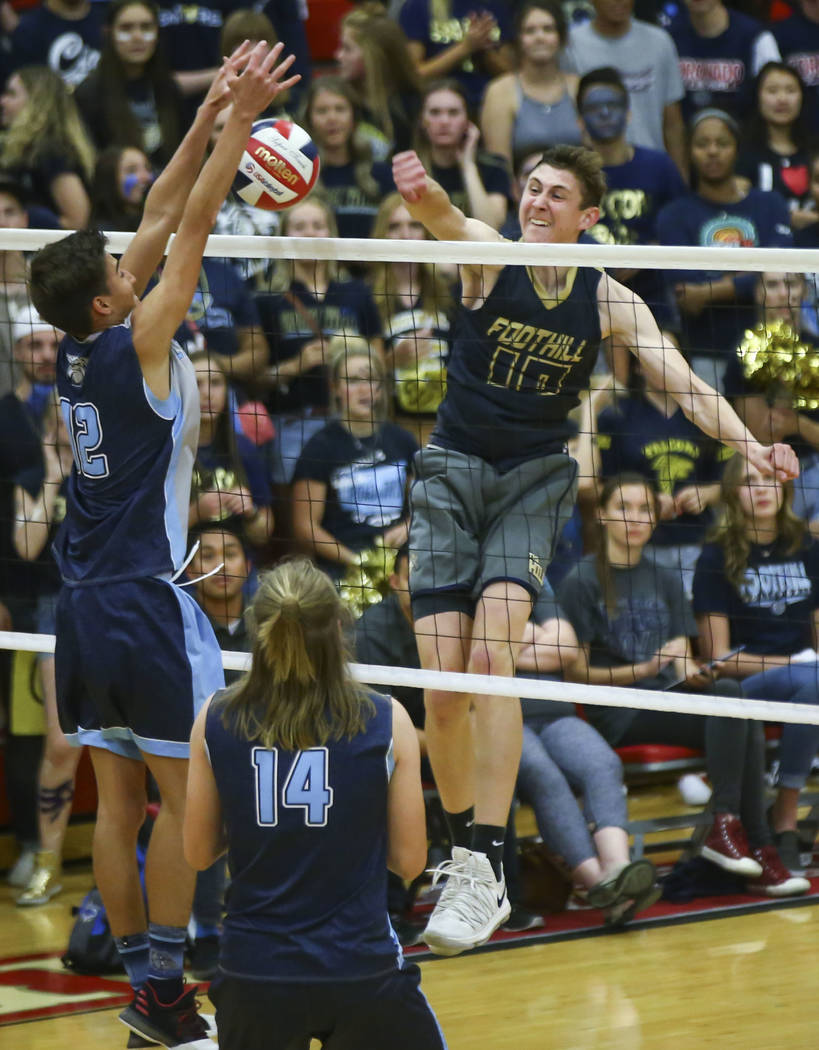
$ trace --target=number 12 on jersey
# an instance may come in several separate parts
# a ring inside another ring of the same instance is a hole
[[[329,808],[333,805],[333,791],[328,782],[329,751],[324,746],[297,752],[281,787],[281,805],[285,808],[300,808],[304,810],[305,825],[312,827],[326,826]],[[279,748],[268,749],[257,747],[252,749],[251,759],[255,768],[256,808],[257,823],[261,826],[275,827],[278,823],[280,789]]]

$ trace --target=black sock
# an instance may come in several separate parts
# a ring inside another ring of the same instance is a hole
[[[444,814],[451,840],[452,845],[469,849],[472,848],[472,838],[474,822],[474,806],[458,813],[450,813],[444,809]]]
[[[500,882],[502,875],[502,863],[506,830],[505,826],[497,826],[475,823],[473,829],[471,849],[474,851],[484,853],[490,861],[496,877]]]

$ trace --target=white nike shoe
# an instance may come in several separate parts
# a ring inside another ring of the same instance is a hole
[[[446,884],[423,934],[423,939],[433,953],[445,956],[453,956],[484,944],[509,916],[511,909],[506,892],[505,879],[497,880],[487,855],[460,847],[453,847],[452,859],[440,865],[434,871],[433,886],[442,878],[446,878]]]

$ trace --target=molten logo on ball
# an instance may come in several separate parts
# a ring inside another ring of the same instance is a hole
[[[233,185],[234,192],[249,205],[268,210],[281,210],[297,204],[309,194],[317,180],[319,172],[319,160],[317,148],[307,133],[291,121],[280,119],[267,119],[254,124]]]
[[[299,177],[286,165],[284,161],[274,155],[265,146],[258,146],[254,151],[254,156],[262,162],[269,172],[285,180],[291,185],[297,185]]]

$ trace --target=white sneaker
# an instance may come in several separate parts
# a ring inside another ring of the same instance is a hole
[[[439,865],[434,871],[433,885],[444,876],[447,882],[423,934],[423,939],[433,953],[440,955],[452,956],[484,944],[509,916],[511,911],[504,878],[499,882],[486,855],[460,847],[453,847],[452,860]]]
[[[24,846],[15,863],[6,876],[6,880],[9,885],[22,889],[27,887],[33,875],[36,865],[37,850],[29,846]]]

